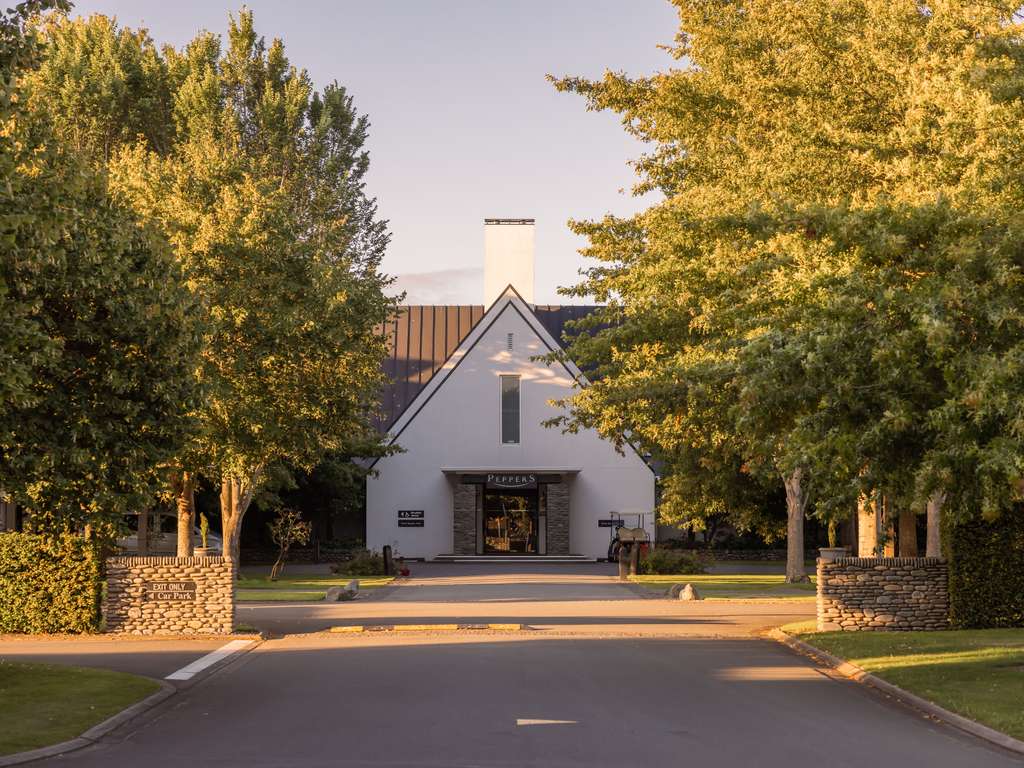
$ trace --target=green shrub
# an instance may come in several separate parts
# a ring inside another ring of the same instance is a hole
[[[335,573],[352,576],[374,576],[385,575],[384,557],[379,553],[371,551],[357,552],[352,559],[333,565],[332,569]]]
[[[0,537],[0,633],[72,633],[93,632],[99,630],[102,587],[100,561],[93,546],[80,537],[68,535],[56,539],[28,533],[2,533]]]
[[[647,555],[640,560],[640,573],[645,574],[667,575],[678,574],[699,574],[707,572],[704,563],[695,555],[678,550],[656,548],[648,551]]]
[[[944,533],[949,559],[950,620],[953,627],[961,629],[1019,627],[1024,625],[1024,512],[1016,508],[990,523],[980,519],[946,525]]]

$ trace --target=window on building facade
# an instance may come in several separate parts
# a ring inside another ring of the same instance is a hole
[[[516,375],[500,375],[501,395],[501,444],[518,444],[520,440],[520,377]]]

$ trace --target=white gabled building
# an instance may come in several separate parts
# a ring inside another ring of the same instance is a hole
[[[402,556],[429,558],[445,555],[581,555],[594,558],[606,557],[616,515],[632,526],[641,523],[654,540],[655,475],[639,454],[628,447],[624,455],[590,429],[570,435],[542,423],[559,413],[550,401],[568,396],[582,374],[572,363],[548,365],[533,358],[558,349],[565,321],[592,312],[592,308],[533,305],[533,219],[489,219],[485,221],[485,298],[490,307],[403,307],[388,331],[392,354],[386,366],[392,381],[384,397],[388,436],[405,451],[377,460],[367,484],[366,546],[378,550],[389,544]]]

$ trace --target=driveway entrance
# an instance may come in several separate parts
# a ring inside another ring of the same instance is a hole
[[[706,601],[691,604],[659,598],[633,584],[617,581],[617,566],[603,563],[558,564],[505,562],[480,564],[452,564],[412,563],[412,577],[396,586],[364,593],[357,601],[337,603],[301,603],[243,604],[238,606],[238,620],[278,635],[322,631],[337,626],[392,624],[527,624],[533,634],[662,636],[747,636],[760,629],[811,617],[814,603],[795,601],[780,602]]]

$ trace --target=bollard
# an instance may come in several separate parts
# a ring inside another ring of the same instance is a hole
[[[384,563],[384,575],[389,576],[394,575],[394,569],[392,555],[392,547],[389,545],[384,545],[382,552]]]
[[[629,557],[629,576],[637,576],[639,572],[640,546],[637,542],[630,546]]]
[[[624,581],[628,580],[628,559],[630,555],[631,547],[623,543],[618,550],[618,571],[620,580]]]

